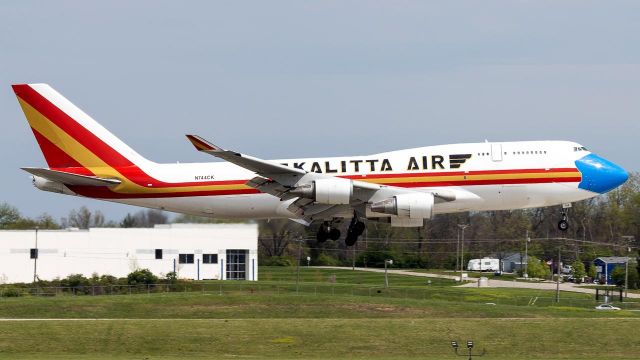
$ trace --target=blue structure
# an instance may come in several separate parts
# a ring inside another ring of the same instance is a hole
[[[612,285],[613,283],[611,276],[612,271],[618,266],[622,266],[624,267],[627,261],[627,257],[599,257],[594,260],[594,266],[596,266],[596,279],[606,279],[606,284]]]

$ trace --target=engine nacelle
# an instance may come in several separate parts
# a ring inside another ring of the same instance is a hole
[[[58,182],[52,181],[42,177],[37,176],[33,176],[32,182],[35,187],[41,190],[46,191],[70,195],[77,195],[69,189],[63,184]]]
[[[349,204],[353,193],[353,185],[351,180],[336,178],[331,179],[320,179],[312,181],[311,183],[302,185],[292,190],[291,193],[297,195],[307,198],[312,199],[318,203],[336,205]]]
[[[410,194],[402,194],[396,195],[391,198],[375,203],[371,205],[371,210],[375,212],[395,215],[402,218],[421,219],[430,219],[433,214],[433,209],[435,200],[433,194],[429,193],[412,193]]]

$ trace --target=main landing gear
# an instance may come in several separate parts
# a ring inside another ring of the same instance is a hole
[[[334,240],[334,241],[339,239],[341,235],[340,230],[332,226],[332,223],[326,220],[320,227],[317,234],[317,242],[322,243],[329,239]]]
[[[359,220],[355,213],[351,221],[347,231],[347,234],[345,240],[345,244],[348,246],[354,246],[357,241],[360,235],[365,231],[366,227],[365,223]]]
[[[348,246],[353,246],[357,242],[358,238],[362,235],[366,228],[365,222],[359,220],[359,219],[354,213],[354,216],[350,223],[348,227],[347,232],[345,239],[345,244]],[[318,243],[323,243],[329,239],[334,240],[334,241],[340,239],[341,233],[339,229],[333,226],[333,223],[329,221],[325,221],[320,227],[317,234],[317,239]]]

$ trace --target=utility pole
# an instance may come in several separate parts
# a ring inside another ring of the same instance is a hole
[[[525,267],[523,276],[526,278],[528,278],[528,261],[529,263],[528,254],[528,244],[530,241],[528,229],[526,230],[525,239]]]
[[[352,270],[355,271],[356,253],[357,241],[352,247]]]
[[[462,283],[462,276],[464,268],[464,235],[465,229],[470,225],[464,224],[459,224],[458,226],[461,230],[461,252],[460,271],[460,280]]]
[[[299,287],[300,269],[301,256],[302,248],[302,238],[298,239],[299,246],[298,250],[297,265],[296,284],[296,293],[300,292],[299,291]]]
[[[628,299],[628,274],[629,258],[629,254],[631,250],[631,246],[627,246],[627,252],[625,266],[625,288],[624,286],[625,293],[624,297]],[[627,240],[629,245],[636,238],[633,236],[622,236],[622,238]]]
[[[459,269],[459,265],[460,247],[460,230],[461,229],[457,228],[457,236],[456,255],[456,262],[455,269],[456,273]]]
[[[625,299],[628,298],[628,275],[629,257],[630,247],[628,247],[627,250],[628,250],[627,253],[625,265],[625,293],[624,295]]]
[[[33,282],[35,285],[37,278],[37,261],[39,253],[38,248],[38,236],[39,226],[36,226],[35,229],[35,246],[34,263],[34,267]]]
[[[560,270],[561,264],[561,246],[558,246],[558,262],[556,266],[557,277],[556,280],[556,302],[559,303],[560,301],[560,276],[561,268]]]

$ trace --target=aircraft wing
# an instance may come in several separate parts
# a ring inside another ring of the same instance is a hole
[[[379,185],[362,181],[343,179],[351,182],[353,186],[353,193],[348,203],[324,203],[310,199],[300,195],[300,188],[315,181],[326,179],[337,179],[334,176],[312,172],[308,172],[302,169],[290,167],[270,161],[261,159],[233,151],[226,150],[196,135],[186,135],[190,142],[199,150],[227,161],[254,172],[259,175],[250,180],[245,184],[266,193],[279,197],[282,201],[293,200],[288,206],[288,210],[309,222],[315,219],[326,218],[340,212],[354,208],[364,213],[365,204],[383,200],[399,194],[416,193],[414,190],[392,186]],[[438,202],[456,200],[456,194],[447,190],[429,191]]]
[[[92,176],[81,175],[60,171],[41,168],[31,168],[27,167],[21,169],[33,175],[47,179],[51,181],[58,182],[67,185],[92,186],[114,186],[119,184],[122,182],[117,179],[107,178],[103,178]]]
[[[187,135],[188,139],[198,150],[222,159],[259,174],[260,176],[249,181],[247,185],[254,187],[264,187],[266,193],[278,193],[298,184],[302,180],[309,181],[317,179],[335,178],[332,176],[310,172],[308,172],[302,169],[290,167],[270,161],[261,159],[233,151],[226,150],[196,135]],[[380,185],[357,181],[353,181],[354,187],[366,191],[376,191],[380,189]]]

